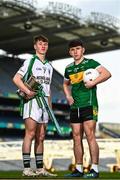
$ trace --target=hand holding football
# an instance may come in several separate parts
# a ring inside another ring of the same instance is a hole
[[[91,68],[89,69],[88,69],[84,72],[83,77],[83,81],[86,82],[93,80],[94,80],[99,76],[99,72],[95,69]]]

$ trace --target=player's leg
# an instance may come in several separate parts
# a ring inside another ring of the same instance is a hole
[[[30,176],[34,176],[36,175],[30,167],[30,156],[31,150],[32,140],[33,140],[35,136],[36,126],[36,122],[31,118],[27,118],[25,121],[25,136],[23,142],[22,148],[23,160],[24,168],[23,175]]]
[[[40,176],[56,176],[56,174],[53,174],[49,172],[45,169],[43,159],[44,147],[44,143],[46,131],[46,124],[44,123],[40,124],[38,124],[36,132],[35,141],[35,153],[36,163],[37,171],[36,169],[36,174]]]
[[[71,123],[72,130],[73,136],[73,147],[75,159],[75,169],[71,174],[65,175],[68,177],[82,177],[83,175],[83,145],[82,141],[83,137],[83,126],[81,122],[81,124],[79,123]]]
[[[35,138],[35,145],[34,149],[35,147],[34,152],[35,150],[36,165],[37,169],[42,168],[43,168],[43,158],[44,146],[44,142],[46,130],[46,124],[41,123],[37,125],[36,133]]]
[[[71,172],[73,173],[66,175],[69,177],[82,177],[83,175],[83,145],[82,141],[83,137],[83,126],[82,121],[80,124],[80,115],[79,117],[80,112],[79,111],[81,110],[77,109],[73,109],[75,110],[71,110],[70,117],[71,124],[73,136],[73,147],[75,159],[75,162],[76,166],[75,171]]]
[[[99,160],[99,149],[98,144],[96,140],[95,134],[96,126],[96,121],[94,120],[87,120],[89,121],[84,121],[83,126],[84,124],[84,129],[86,136],[89,147],[91,159],[92,164],[90,172],[86,175],[85,174],[85,178],[95,178],[99,177],[99,172],[98,168]]]
[[[83,146],[83,141],[82,143],[83,137],[83,124],[81,123],[73,123],[71,124],[73,136],[73,147],[75,159],[76,169],[77,170],[81,173],[83,173],[83,153],[84,155]]]
[[[73,136],[73,146],[75,158],[75,163],[78,164],[82,164],[83,162],[83,145],[82,141],[83,137],[83,125],[79,123],[73,123],[71,124]]]
[[[42,176],[57,176],[54,174],[50,173],[45,169],[43,161],[44,146],[44,142],[46,133],[46,129],[47,125],[49,119],[48,114],[45,109],[39,109],[39,113],[37,117],[39,117],[38,120],[37,128],[36,130],[35,141],[35,145],[34,150],[36,161],[36,165],[37,171],[36,169],[36,174]]]

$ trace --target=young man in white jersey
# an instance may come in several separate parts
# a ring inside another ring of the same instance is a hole
[[[23,142],[22,148],[23,162],[24,166],[23,175],[30,176],[42,175],[43,176],[54,176],[54,174],[52,174],[45,170],[43,163],[44,142],[46,130],[46,126],[49,118],[45,108],[39,106],[37,101],[35,97],[36,97],[36,92],[35,92],[31,90],[24,84],[23,79],[23,78],[28,70],[30,65],[31,59],[25,60],[23,65],[14,76],[13,81],[18,88],[26,95],[26,99],[24,103],[23,110],[23,118],[25,121],[25,136]],[[53,69],[52,67],[46,59],[46,55],[48,48],[48,40],[45,36],[41,35],[34,37],[34,43],[35,55],[33,56],[34,60],[31,71],[33,76],[36,78],[37,82],[41,84],[45,93],[45,97],[48,102],[48,103],[51,108],[50,87],[52,77]],[[37,170],[33,171],[30,166],[30,157],[32,141],[35,140],[34,149]]]

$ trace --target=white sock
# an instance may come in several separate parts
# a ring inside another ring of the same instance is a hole
[[[99,172],[98,168],[98,164],[92,164],[91,169],[92,169],[96,172],[98,173]]]
[[[76,164],[76,168],[79,172],[83,172],[83,165],[81,164]]]

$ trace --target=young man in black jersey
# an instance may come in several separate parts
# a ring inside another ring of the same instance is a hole
[[[98,105],[96,91],[96,85],[105,81],[111,77],[111,75],[109,71],[99,63],[96,61],[92,59],[88,59],[84,57],[85,48],[82,41],[80,40],[74,40],[69,43],[69,54],[73,57],[74,61],[66,67],[64,77],[64,81],[63,86],[65,95],[68,102],[70,106],[70,120],[72,129],[74,146],[74,152],[76,167],[75,171],[68,175],[67,176],[73,177],[94,178],[98,178],[99,176],[98,163],[99,165],[99,149],[95,136],[96,124],[98,116]],[[82,141],[83,139],[83,133],[85,133],[87,140],[89,148],[91,160],[91,169],[89,173],[85,174],[84,175],[83,168],[83,159],[84,149]],[[90,68],[96,69],[99,73],[99,77],[92,81],[89,81],[85,83],[83,81],[83,74],[85,70],[89,69]]]

